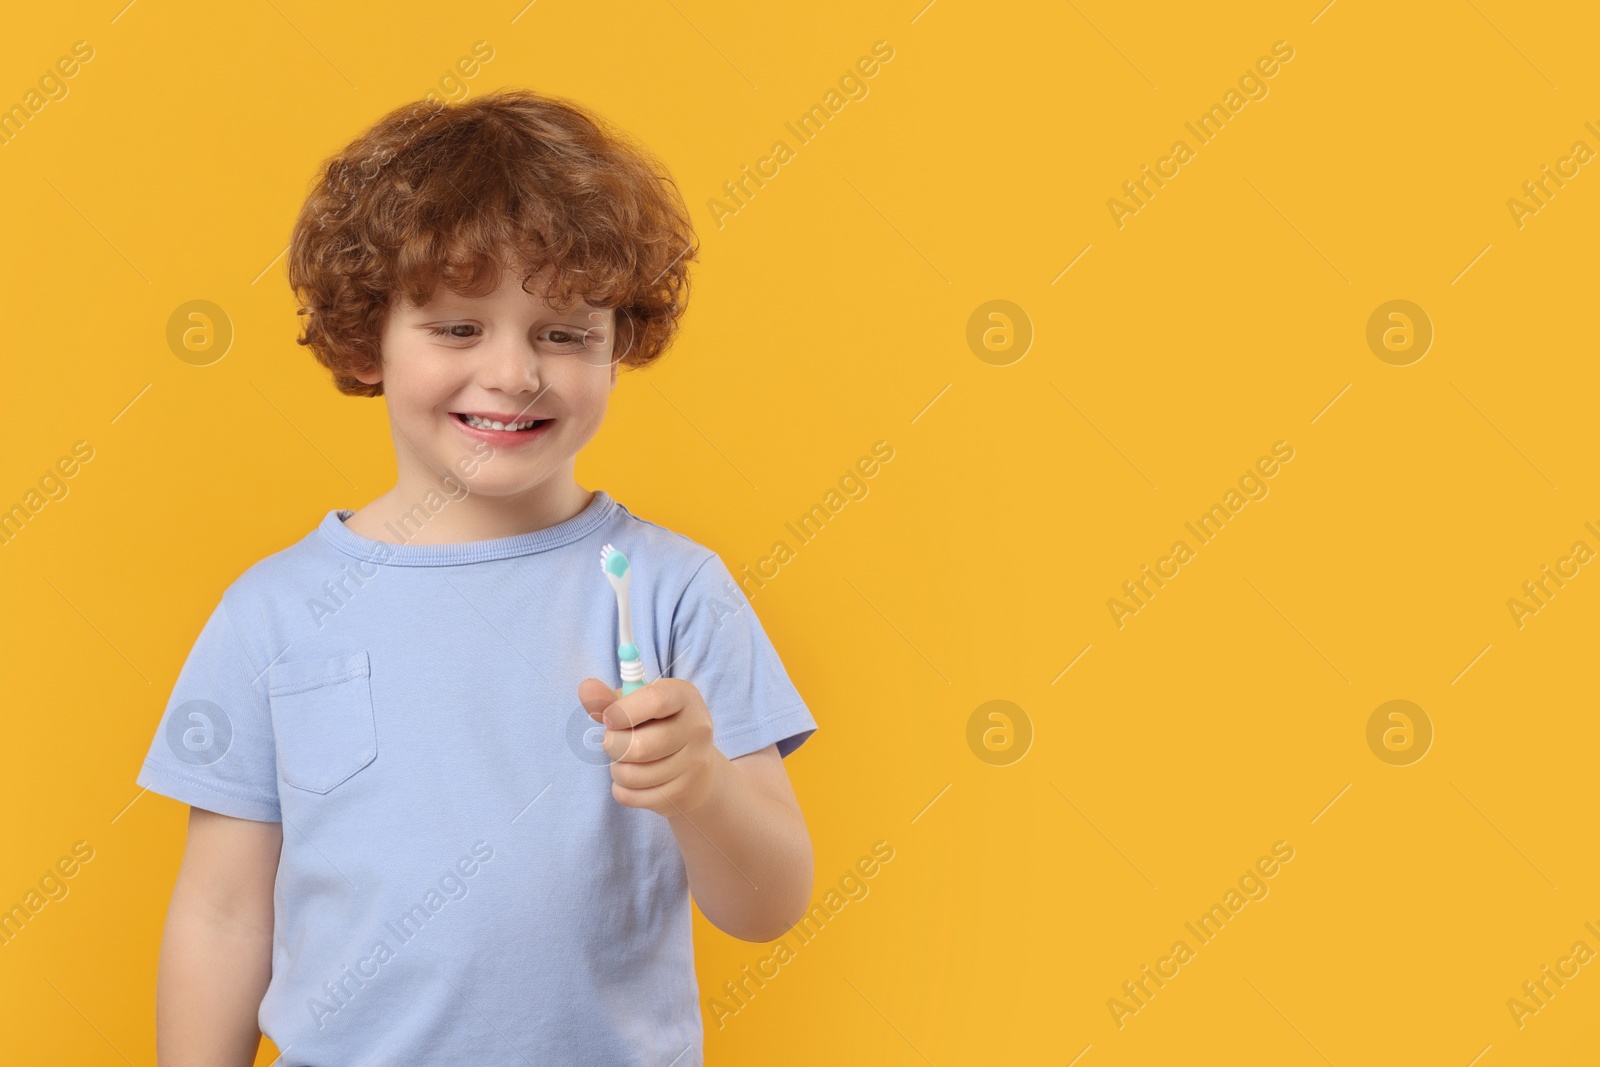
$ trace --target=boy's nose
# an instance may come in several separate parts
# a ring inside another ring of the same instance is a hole
[[[480,376],[485,387],[515,396],[525,391],[536,393],[541,390],[540,359],[531,336],[523,338],[508,338],[496,345],[488,355],[488,365],[481,370]]]

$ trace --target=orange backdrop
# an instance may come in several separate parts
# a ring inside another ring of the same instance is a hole
[[[187,811],[133,782],[180,665],[220,591],[249,564],[301,538],[330,507],[359,507],[393,483],[383,404],[340,396],[302,348],[282,262],[292,220],[318,162],[398,102],[522,85],[583,100],[660,153],[679,181],[704,240],[685,333],[659,368],[624,377],[578,479],[715,549],[738,575],[822,729],[788,764],[815,840],[819,930],[777,946],[740,943],[695,920],[709,1063],[1156,1064],[1208,1062],[1537,1066],[1591,1063],[1600,1033],[1600,861],[1593,846],[1600,480],[1595,473],[1594,243],[1600,203],[1596,12],[1578,3],[1019,5],[836,3],[773,9],[729,2],[325,5],[296,0],[230,5],[113,0],[10,12],[0,48],[0,184],[7,210],[8,366],[0,472],[0,584],[7,599],[0,903],[13,917],[0,951],[7,1054],[18,1062],[153,1063],[156,958]]]

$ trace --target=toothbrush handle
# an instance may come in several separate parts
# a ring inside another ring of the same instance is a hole
[[[619,645],[618,652],[620,673],[623,681],[621,691],[624,696],[644,687],[644,668],[636,646],[629,641]]]

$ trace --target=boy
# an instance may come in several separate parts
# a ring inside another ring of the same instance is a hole
[[[454,106],[419,103],[395,110],[326,164],[294,227],[288,275],[305,304],[305,343],[345,394],[386,397],[398,484],[358,511],[331,510],[305,538],[253,565],[225,590],[182,669],[138,784],[191,805],[189,835],[163,938],[157,1000],[160,1067],[247,1067],[264,1031],[280,1047],[284,1067],[576,1064],[691,1067],[703,1062],[688,892],[713,924],[746,941],[775,941],[806,910],[813,872],[810,838],[781,761],[817,728],[740,588],[716,554],[575,483],[575,455],[598,430],[621,363],[641,368],[665,352],[682,313],[694,233],[675,186],[647,154],[568,101],[505,90]],[[620,695],[618,604],[599,559],[608,543],[630,560],[632,628],[649,685]]]

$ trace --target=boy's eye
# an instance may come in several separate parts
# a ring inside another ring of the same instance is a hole
[[[544,332],[541,336],[547,338],[550,342],[559,347],[579,347],[585,343],[585,332],[562,327],[555,327]]]
[[[456,324],[447,326],[435,326],[429,328],[429,333],[436,336],[448,335],[458,339],[466,339],[472,337],[471,333],[462,334],[451,332],[457,330],[474,330],[478,328],[467,324]]]

